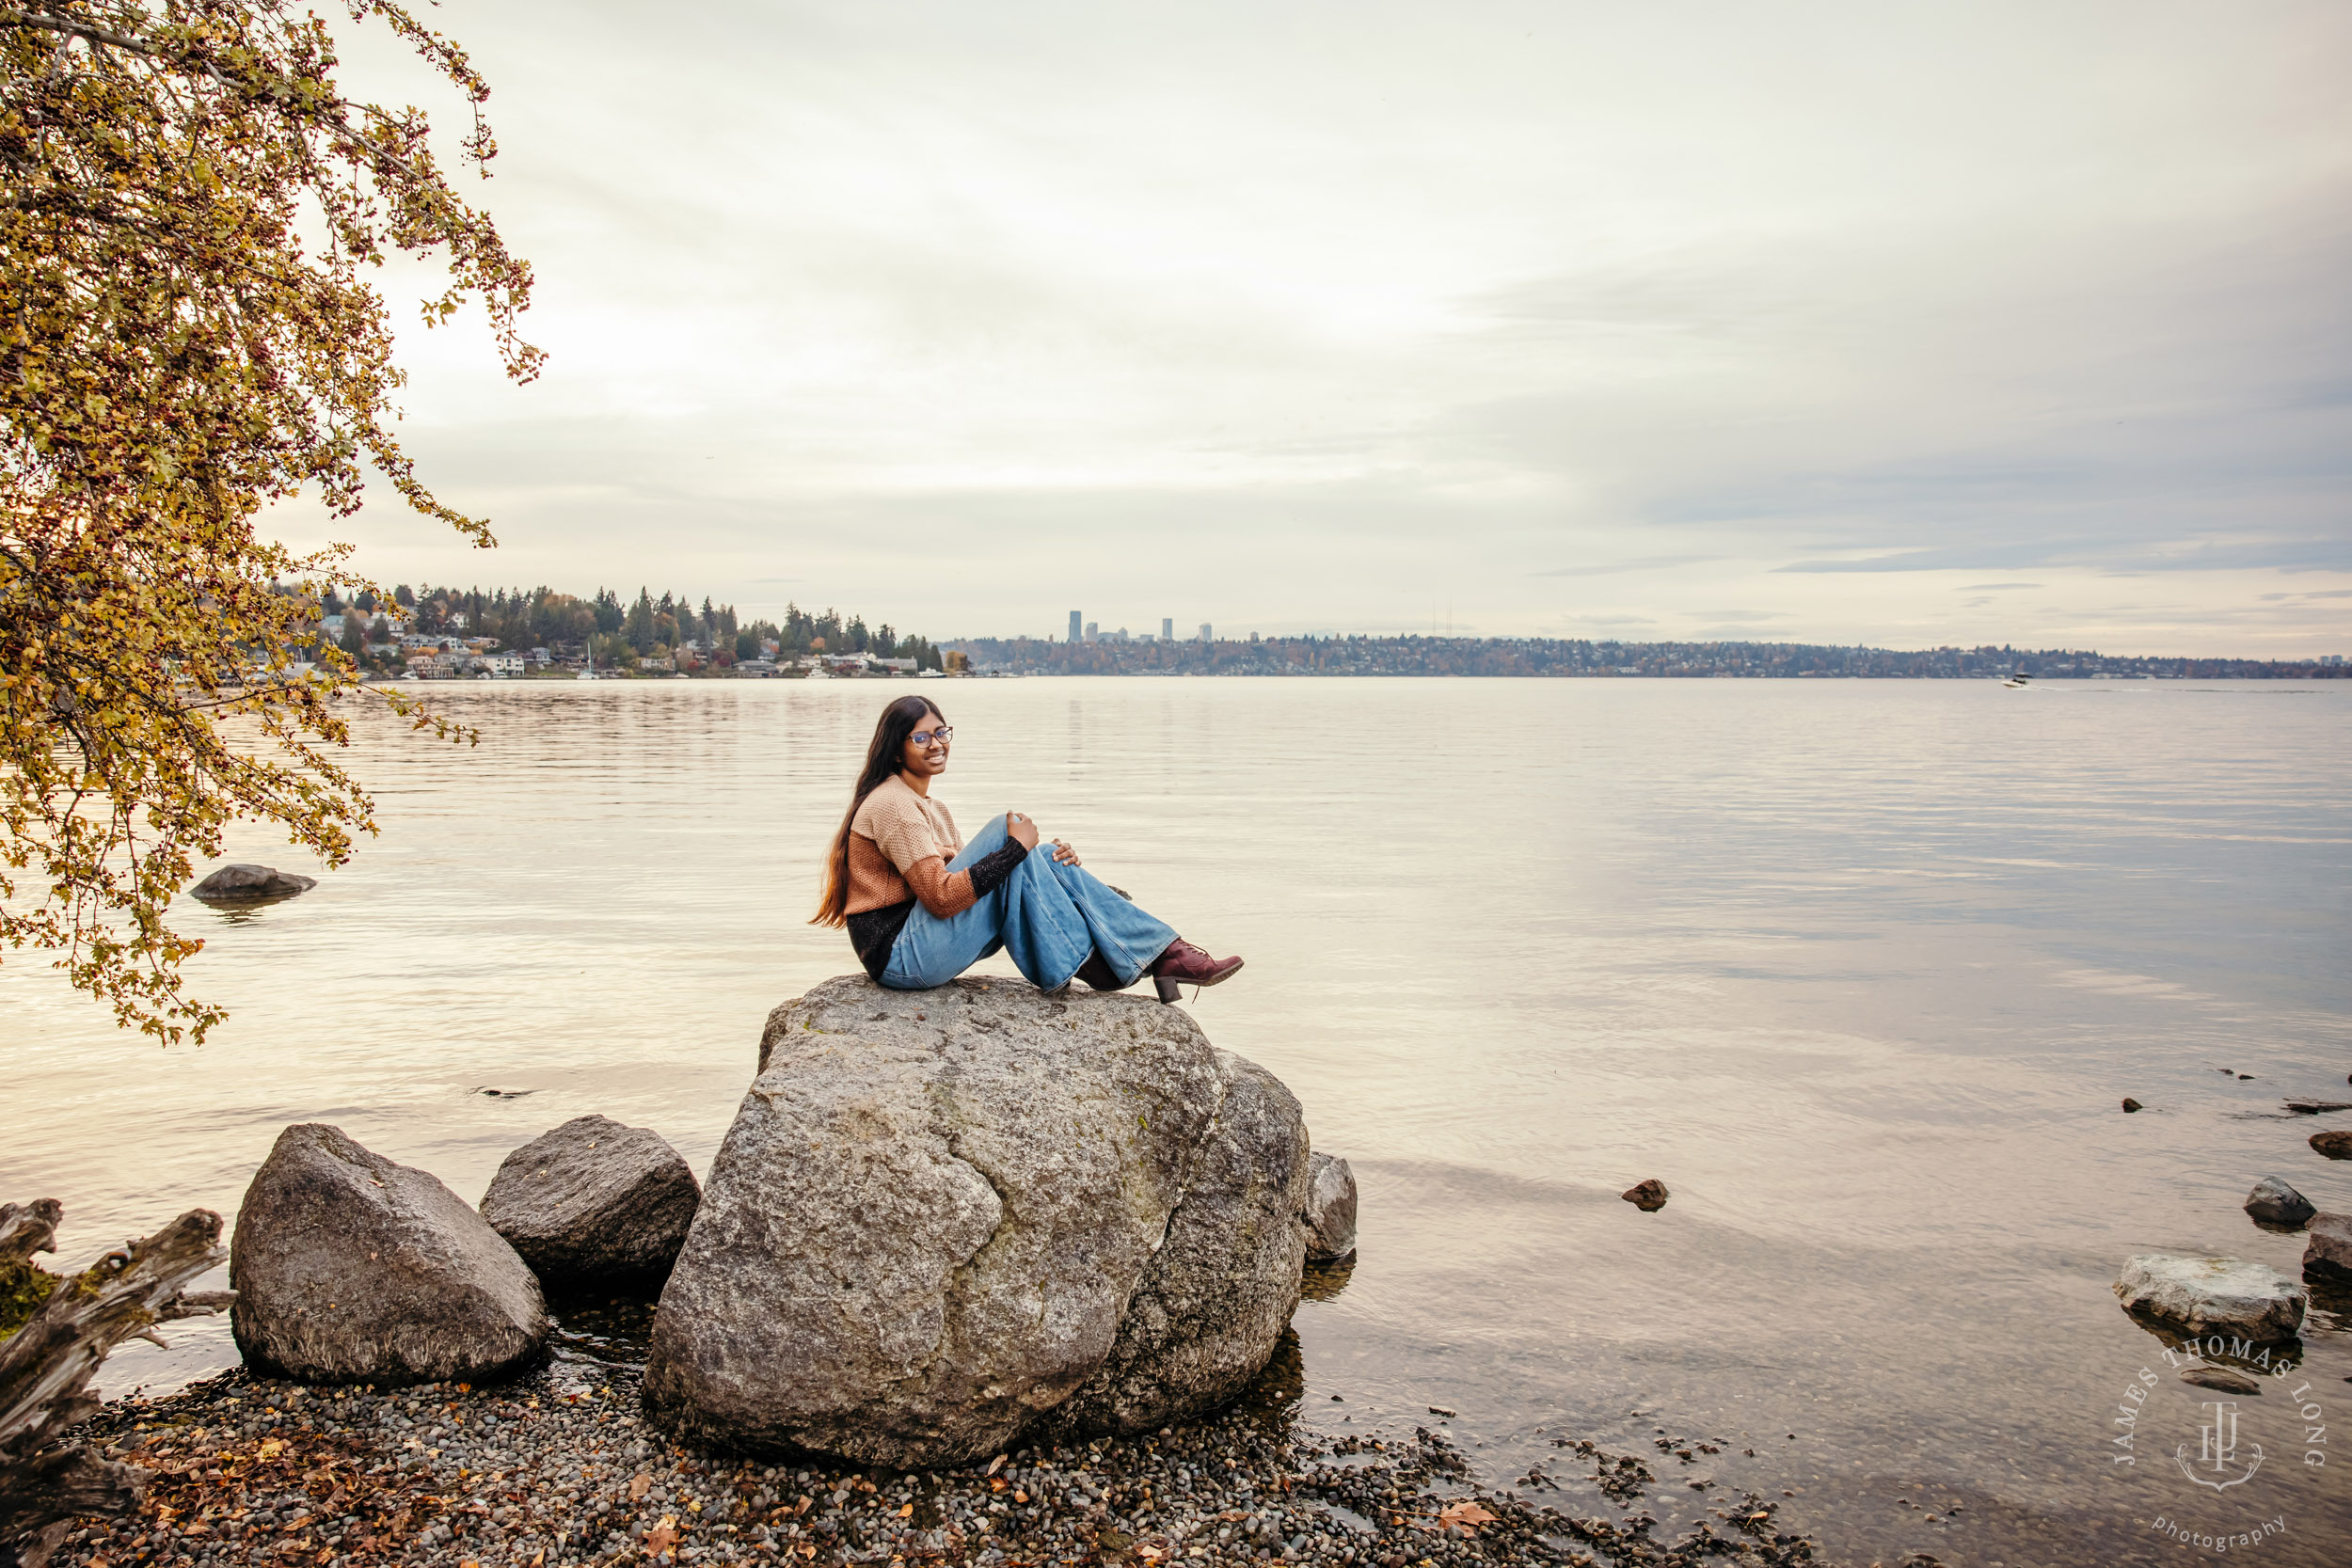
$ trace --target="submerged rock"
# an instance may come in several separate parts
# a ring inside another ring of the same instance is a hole
[[[1305,1213],[1308,1228],[1307,1259],[1317,1262],[1336,1262],[1353,1256],[1357,1247],[1358,1187],[1347,1161],[1318,1152],[1311,1155],[1309,1169],[1309,1189]]]
[[[1645,1180],[1620,1195],[1622,1199],[1634,1204],[1645,1212],[1651,1212],[1662,1208],[1670,1196],[1669,1191],[1661,1181],[1654,1178]]]
[[[2136,1113],[2143,1108],[2142,1103],[2130,1097],[2124,1097],[2122,1101],[2122,1110],[2125,1113]]]
[[[232,1332],[246,1361],[258,1372],[308,1382],[400,1384],[450,1380],[487,1381],[530,1360],[543,1346],[549,1327],[539,1285],[514,1249],[469,1206],[431,1175],[373,1154],[330,1125],[297,1123],[283,1132],[245,1194],[231,1244]]]
[[[2325,1157],[2334,1160],[2352,1160],[2352,1130],[2332,1130],[2313,1134],[2309,1140],[2310,1147]]]
[[[306,891],[317,885],[314,878],[251,863],[233,863],[220,867],[200,880],[190,890],[194,897],[210,902],[234,903],[284,898]]]
[[[1066,1433],[1152,1428],[1224,1402],[1266,1364],[1297,1299],[1306,1241],[1307,1141],[1295,1099],[1263,1069],[1215,1048],[1184,1011],[1117,994],[1044,996],[1022,982],[967,978],[930,991],[894,993],[856,975],[829,981],[770,1016],[758,1072],[724,1141],[657,1316],[644,1397],[656,1418],[677,1433],[753,1451],[818,1450],[896,1468],[952,1465],[998,1453],[1033,1428]]]
[[[548,1287],[577,1289],[590,1286],[657,1287],[667,1277],[699,1203],[699,1186],[683,1158],[656,1132],[592,1114],[566,1121],[508,1155],[479,1205],[481,1213]]]
[[[2293,1227],[2302,1226],[2314,1212],[2314,1207],[2295,1188],[2280,1178],[2267,1175],[2255,1184],[2243,1205],[2245,1212],[2258,1222]]]
[[[2129,1258],[2113,1288],[2127,1311],[2141,1313],[2194,1334],[2223,1331],[2264,1341],[2290,1338],[2300,1329],[2309,1296],[2302,1285],[2266,1265],[2217,1257],[2187,1257],[2150,1252]]]
[[[2307,1224],[2307,1246],[2303,1260],[2303,1273],[2306,1278],[2332,1283],[2352,1283],[2352,1214],[2315,1213]]]
[[[2224,1365],[2200,1363],[2182,1370],[2178,1375],[2183,1382],[2221,1391],[2257,1397],[2263,1391],[2260,1380],[2245,1372]]]

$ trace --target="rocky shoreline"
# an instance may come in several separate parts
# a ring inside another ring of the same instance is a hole
[[[704,1182],[658,1133],[593,1116],[573,1118],[513,1152],[479,1206],[321,1122],[286,1127],[247,1189],[230,1252],[232,1331],[246,1365],[177,1392],[103,1405],[72,1433],[77,1462],[117,1480],[105,1520],[46,1504],[40,1544],[75,1568],[617,1568],[617,1564],[961,1565],[987,1568],[1287,1562],[1342,1568],[1809,1563],[1814,1544],[1778,1529],[1777,1505],[1690,1477],[1698,1511],[1677,1540],[1644,1508],[1644,1460],[1555,1435],[1560,1464],[1591,1465],[1602,1513],[1578,1518],[1492,1485],[1440,1430],[1309,1432],[1279,1360],[1312,1260],[1356,1250],[1357,1187],[1346,1162],[1314,1155],[1300,1103],[1269,1071],[1212,1044],[1188,1013],[1129,998],[1042,996],[1027,986],[968,978],[920,994],[884,991],[860,974],[826,982],[770,1015],[753,1083]],[[197,1268],[216,1255],[219,1216],[199,1212]],[[1568,1497],[1534,1465],[1511,1485]],[[55,1204],[25,1238],[54,1235]]]
[[[232,1371],[165,1396],[111,1402],[82,1429],[86,1440],[157,1472],[135,1515],[77,1528],[52,1561],[82,1568],[218,1568],[266,1561],[314,1568],[553,1568],[614,1563],[971,1564],[977,1568],[1273,1560],[1381,1568],[1446,1564],[1780,1565],[1814,1562],[1813,1543],[1782,1529],[1775,1504],[1744,1494],[1678,1541],[1661,1541],[1631,1494],[1632,1518],[1572,1517],[1480,1484],[1445,1435],[1426,1430],[1318,1440],[1248,1406],[1143,1437],[1015,1449],[986,1463],[909,1473],[809,1460],[775,1464],[684,1448],[668,1441],[641,1413],[638,1368],[562,1354],[515,1381],[487,1388],[441,1384],[389,1391],[309,1386]],[[1575,1446],[1606,1472],[1613,1456]]]

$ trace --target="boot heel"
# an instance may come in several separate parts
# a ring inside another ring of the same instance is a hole
[[[1153,977],[1158,1000],[1163,1004],[1173,1004],[1180,1000],[1182,982],[1173,977],[1162,975]]]

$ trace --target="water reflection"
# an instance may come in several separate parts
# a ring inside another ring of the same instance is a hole
[[[253,925],[259,922],[271,908],[292,902],[300,894],[288,894],[272,896],[242,898],[233,901],[220,900],[207,900],[205,907],[215,921],[221,925],[233,927]]]
[[[1327,1263],[1310,1262],[1305,1266],[1301,1296],[1308,1302],[1327,1302],[1335,1300],[1344,1291],[1353,1275],[1357,1260],[1356,1254],[1351,1253],[1346,1259]]]

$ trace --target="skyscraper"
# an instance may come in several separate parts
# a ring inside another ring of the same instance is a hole
[[[1173,642],[1173,624],[1172,617],[1164,617],[1160,634],[1160,641],[1165,642]]]
[[[1078,643],[1082,638],[1081,610],[1073,610],[1069,612],[1069,623],[1068,642],[1073,644]]]
[[[1199,629],[1199,641],[1205,645],[1213,641],[1212,627],[1211,623],[1200,623]]]
[[[1096,641],[1098,635],[1098,623],[1089,622],[1085,624],[1084,634],[1084,640],[1089,642]]]

